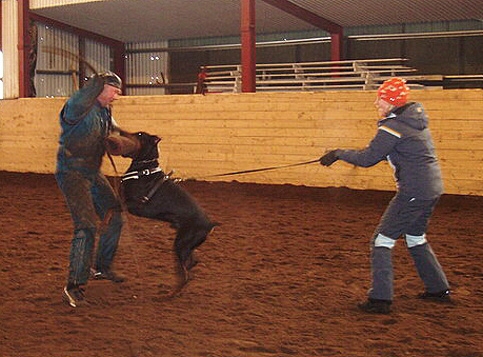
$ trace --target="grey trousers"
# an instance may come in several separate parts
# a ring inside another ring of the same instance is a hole
[[[417,271],[424,285],[427,292],[438,292],[449,289],[449,284],[442,268],[437,258],[429,244],[426,240],[425,235],[429,220],[440,197],[430,200],[421,200],[397,194],[391,201],[383,215],[371,242],[371,258],[372,286],[369,292],[369,299],[392,300],[394,292],[393,283],[392,247],[401,236],[406,238],[408,245],[408,249],[413,260]]]

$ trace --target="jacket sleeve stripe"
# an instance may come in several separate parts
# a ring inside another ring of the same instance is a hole
[[[380,130],[382,130],[398,138],[401,138],[402,134],[399,132],[386,126],[383,125],[378,128]]]

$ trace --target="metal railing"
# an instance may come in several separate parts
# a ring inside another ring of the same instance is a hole
[[[441,81],[443,76],[415,76],[416,69],[405,65],[406,59],[402,58],[392,58],[388,59],[373,59],[317,62],[256,64],[256,91],[305,91],[351,89],[368,90],[375,89],[385,80],[394,76],[401,76],[407,79],[409,85],[416,87],[422,87],[416,83],[411,84],[411,81],[424,80]],[[201,92],[199,86],[203,85],[203,90],[208,93],[241,92],[241,65],[211,65],[201,67],[200,78],[198,85],[197,92]]]

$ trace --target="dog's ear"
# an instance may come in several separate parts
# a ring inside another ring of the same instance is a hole
[[[157,144],[162,140],[162,138],[155,135],[150,136],[152,137],[154,144],[158,145]]]

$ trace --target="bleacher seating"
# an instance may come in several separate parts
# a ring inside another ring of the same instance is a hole
[[[424,86],[421,82],[442,82],[443,76],[427,76],[415,75],[416,69],[405,65],[406,59],[400,58],[392,58],[388,59],[374,59],[320,62],[256,64],[256,91],[303,91],[332,90],[350,89],[367,90],[376,89],[385,80],[394,76],[401,76],[407,79],[410,87],[420,88]],[[215,93],[241,93],[241,84],[242,78],[241,65],[211,65],[209,66],[202,66],[200,74],[202,81],[198,83],[197,92],[200,92],[200,85],[204,86],[202,92]]]

